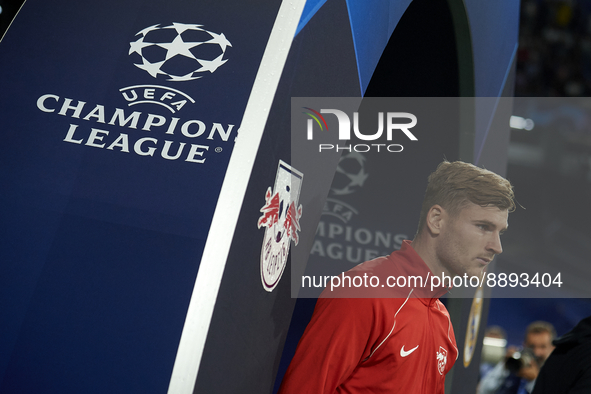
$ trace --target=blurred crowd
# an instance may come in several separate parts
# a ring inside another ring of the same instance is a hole
[[[552,324],[542,321],[531,322],[526,329],[522,347],[507,346],[504,329],[497,326],[489,327],[485,333],[481,363],[481,379],[478,385],[477,394],[585,394],[591,392],[591,316],[584,318],[570,331],[558,338]]]
[[[591,1],[585,0],[521,0],[520,31],[517,65],[515,96],[551,97],[578,97],[591,95]]]

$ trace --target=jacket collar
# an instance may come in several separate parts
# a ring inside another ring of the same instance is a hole
[[[439,298],[448,292],[450,288],[441,285],[436,287],[431,288],[433,274],[427,265],[414,249],[410,240],[404,240],[400,249],[389,255],[388,258],[394,265],[392,267],[396,272],[396,276],[405,276],[406,278],[417,277],[422,277],[422,286],[419,280],[415,281],[416,286],[408,286],[408,290],[412,290],[411,296],[420,299],[425,305],[431,305],[436,302]]]

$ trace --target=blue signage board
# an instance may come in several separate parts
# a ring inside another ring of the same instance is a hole
[[[257,3],[234,1],[200,2],[145,0],[92,2],[63,0],[52,1],[28,0],[0,43],[0,129],[4,140],[0,147],[0,353],[0,393],[51,392],[70,393],[139,392],[163,392],[167,389],[188,305],[217,199],[250,91],[279,6],[277,0]]]

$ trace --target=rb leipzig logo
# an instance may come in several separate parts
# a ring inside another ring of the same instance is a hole
[[[440,374],[440,375],[444,375],[444,373],[447,361],[447,350],[440,346],[438,351],[436,352],[436,356],[438,364],[438,370]]]
[[[273,190],[269,186],[265,196],[265,204],[260,210],[262,214],[257,223],[258,228],[265,227],[265,231],[261,253],[261,281],[265,290],[271,292],[276,286],[281,278],[286,265],[291,239],[297,244],[299,240],[298,235],[300,228],[299,222],[302,212],[302,206],[298,202],[303,175],[280,159]]]

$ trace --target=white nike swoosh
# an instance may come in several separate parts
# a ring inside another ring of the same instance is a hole
[[[412,349],[411,349],[407,351],[404,350],[404,346],[403,345],[400,351],[400,355],[403,357],[405,357],[409,355],[419,347],[419,345],[417,345],[417,346]]]

